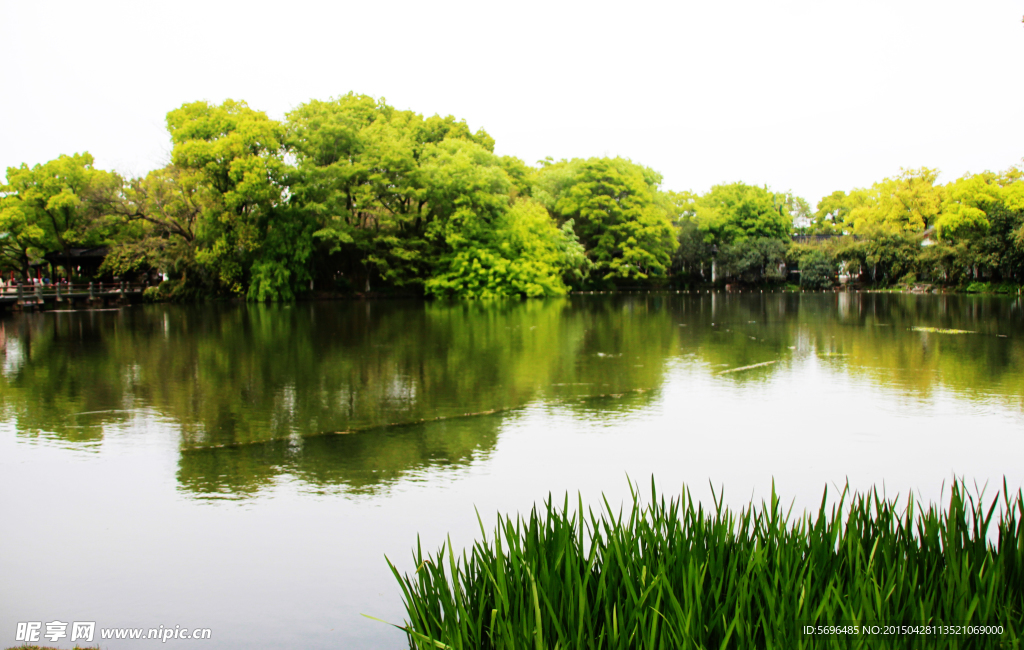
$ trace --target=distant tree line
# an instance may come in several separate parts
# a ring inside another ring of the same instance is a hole
[[[1024,180],[1018,167],[999,173],[969,174],[944,185],[937,184],[937,169],[904,170],[899,176],[878,182],[869,188],[835,192],[821,200],[808,234],[846,235],[790,247],[790,257],[815,270],[814,277],[824,285],[830,281],[829,273],[841,268],[868,284],[884,284],[924,282],[971,287],[980,282],[1019,286],[1024,280]]]
[[[741,183],[714,186],[705,194],[663,191],[659,173],[620,157],[543,161],[533,167],[514,157],[495,155],[493,139],[482,129],[473,133],[462,120],[399,110],[369,96],[350,94],[326,101],[313,100],[294,109],[281,123],[239,101],[188,103],[166,115],[172,146],[170,165],[136,179],[95,168],[89,153],[62,156],[44,164],[9,168],[0,192],[0,271],[28,277],[44,257],[73,272],[72,251],[105,246],[107,254],[99,274],[125,276],[155,270],[169,278],[156,293],[166,300],[230,294],[254,300],[290,300],[308,291],[397,292],[440,297],[558,296],[572,289],[695,285],[717,280],[752,283],[784,282],[788,270],[799,269],[803,285],[819,288],[831,285],[842,272],[863,282],[886,284],[922,278],[953,285],[984,280],[1020,282],[1024,271],[1024,189],[1020,170],[972,175],[941,186],[933,169],[912,170],[867,188],[823,197],[815,213],[803,198]],[[823,235],[812,242],[794,243],[797,233]]]

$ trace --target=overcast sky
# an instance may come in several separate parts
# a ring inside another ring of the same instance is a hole
[[[527,161],[619,154],[662,172],[665,189],[705,191],[715,183],[739,181],[793,191],[813,203],[832,190],[862,187],[905,168],[925,166],[941,169],[943,182],[969,172],[1007,169],[1024,157],[1023,83],[1024,28],[1021,3],[1003,0],[767,1],[763,0],[648,2],[359,2],[178,0],[157,3],[134,0],[47,1],[0,0],[0,167],[44,162],[63,153],[91,151],[100,167],[137,175],[167,163],[170,147],[163,120],[168,111],[192,100],[242,99],[276,118],[310,98],[325,99],[351,91],[381,97],[399,108],[464,118],[474,130],[483,126],[497,141],[497,151]]]

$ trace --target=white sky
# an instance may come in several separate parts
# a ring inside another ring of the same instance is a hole
[[[163,121],[167,111],[193,100],[241,99],[277,118],[301,102],[357,91],[424,114],[453,114],[496,138],[498,151],[534,163],[537,159],[621,155],[662,172],[665,189],[705,191],[714,183],[740,181],[793,191],[813,203],[832,190],[866,186],[905,167],[934,166],[946,182],[967,172],[1007,169],[1024,157],[1020,64],[1024,59],[1024,5],[1004,0],[716,1],[569,2],[367,1],[356,2],[179,0],[158,3],[135,0],[0,0],[0,167],[44,162],[66,152],[91,151],[99,167],[137,175],[166,163],[170,148]]]

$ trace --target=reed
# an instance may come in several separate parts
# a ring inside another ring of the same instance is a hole
[[[616,513],[606,501],[598,513],[565,499],[559,508],[550,498],[526,517],[501,517],[490,540],[481,521],[482,539],[457,557],[448,543],[433,555],[425,555],[418,541],[414,557],[417,568],[412,575],[403,575],[388,561],[404,592],[408,618],[405,627],[411,649],[494,649],[868,648],[1020,648],[1024,621],[1024,498],[1004,488],[986,507],[981,491],[970,494],[962,482],[952,484],[948,506],[919,508],[911,496],[903,507],[876,492],[852,493],[847,486],[829,507],[827,489],[818,511],[795,516],[784,508],[773,487],[770,503],[751,504],[735,514],[716,496],[713,509],[704,509],[685,488],[678,499],[659,496],[653,483],[647,503],[631,483],[632,507]],[[930,635],[869,628],[874,625],[933,626]],[[807,634],[806,626],[849,626],[843,634]],[[979,634],[966,626],[1001,626],[1001,633]]]

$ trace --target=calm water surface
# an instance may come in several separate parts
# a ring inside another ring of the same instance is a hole
[[[935,501],[953,476],[1019,488],[1024,479],[1024,314],[1017,298],[864,294],[637,294],[489,305],[406,302],[307,303],[290,306],[133,307],[122,310],[6,316],[1,322],[5,345],[0,361],[0,647],[13,646],[17,621],[96,621],[98,627],[210,627],[214,637],[203,648],[403,648],[403,634],[359,614],[402,622],[402,599],[383,557],[408,572],[417,535],[430,550],[450,537],[458,549],[478,537],[477,510],[489,529],[497,512],[525,512],[550,494],[580,493],[595,506],[603,492],[615,504],[628,494],[627,476],[671,492],[684,483],[709,502],[712,484],[736,507],[770,492],[772,484],[799,509],[816,505],[826,485],[883,486],[888,491]],[[107,647],[198,647],[195,642],[102,642]]]

